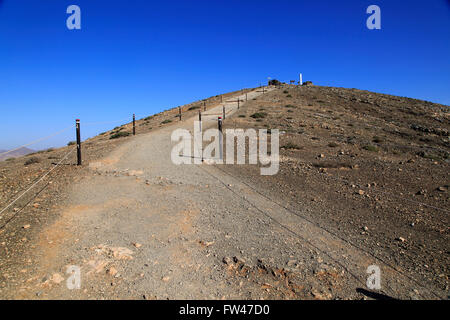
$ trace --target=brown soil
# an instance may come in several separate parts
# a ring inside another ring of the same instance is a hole
[[[449,107],[424,101],[350,89],[314,86],[310,87],[287,87],[274,90],[249,102],[230,120],[225,122],[224,128],[257,128],[280,129],[280,172],[273,176],[261,176],[258,166],[248,165],[241,166],[231,165],[218,167],[298,215],[302,216],[338,237],[380,259],[420,283],[431,284],[448,293],[449,285],[449,185],[449,132],[450,128]],[[256,113],[266,113],[260,118],[251,118]]]

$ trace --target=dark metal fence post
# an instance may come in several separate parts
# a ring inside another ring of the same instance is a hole
[[[77,164],[78,166],[82,165],[81,150],[81,143],[80,126],[80,119],[76,119],[76,131],[77,149]]]
[[[225,120],[226,115],[225,106],[224,104],[223,106],[223,119]]]
[[[240,105],[240,101],[239,97],[237,101],[238,105],[237,103],[237,109],[239,109]]]
[[[219,139],[219,159],[222,160],[223,158],[223,139],[222,122],[222,118],[220,117],[218,117],[218,121]]]
[[[182,118],[181,107],[179,106],[178,108],[179,112],[179,119],[181,122]]]
[[[133,114],[133,135],[137,134],[136,133],[135,126],[135,114]]]
[[[201,110],[199,110],[199,119],[200,127],[199,125],[200,132],[203,138],[202,129],[202,117]],[[204,161],[203,156],[203,146],[201,149],[201,159],[202,163]],[[201,139],[200,143],[203,144],[202,139]]]

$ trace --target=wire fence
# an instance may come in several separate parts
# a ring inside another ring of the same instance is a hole
[[[3,219],[2,214],[26,195],[29,191],[33,189],[51,173],[59,167],[65,159],[66,160],[76,149],[78,154],[78,165],[81,165],[81,149],[80,126],[80,120],[77,119],[75,126],[69,126],[46,136],[32,141],[10,150],[0,153],[0,156],[6,155],[19,150],[48,140],[66,132],[71,129],[76,129],[77,146],[68,152],[49,170],[39,178],[33,181],[30,186],[20,193],[20,195],[10,202],[2,209],[0,211],[0,220]],[[82,123],[83,127],[89,127],[108,124],[118,123],[133,124],[133,134],[135,134],[135,116],[133,113],[132,121],[129,117],[116,120],[106,121],[98,121],[84,122]],[[27,206],[29,202],[28,202],[6,222],[0,228],[2,228],[15,216],[23,210]],[[40,193],[45,189],[46,185],[36,194],[32,197],[31,201]],[[212,98],[220,99],[222,104],[223,99],[220,95]],[[203,102],[206,109],[206,101]]]
[[[246,186],[270,202],[276,205],[290,213],[310,223],[329,234],[348,244],[356,249],[381,262],[392,270],[408,279],[412,282],[428,291],[431,295],[442,300],[445,295],[443,292],[437,293],[432,289],[405,273],[388,262],[384,259],[340,236],[334,232],[322,226],[303,215],[299,213],[294,209],[282,204],[268,196],[246,182],[234,175],[222,169],[218,166],[216,166],[221,172],[238,181]],[[350,274],[356,281],[365,286],[365,282],[363,281],[342,263],[330,254],[317,246],[308,239],[294,231],[289,227],[277,220],[246,197],[232,189],[231,187],[209,171],[200,166],[200,168],[209,175],[220,182],[226,188],[238,197],[242,198],[246,202],[248,203],[258,211],[266,216],[288,232],[299,238],[321,252],[335,262]],[[428,298],[420,294],[424,299]]]
[[[408,275],[402,272],[381,258],[376,256],[333,232],[320,226],[303,215],[300,214],[293,209],[274,200],[244,181],[224,170],[219,168],[224,173],[237,180],[268,200],[289,212],[315,225],[325,231],[382,262],[393,270],[406,277],[420,286],[429,290],[436,297],[442,298],[432,290],[419,283]],[[238,196],[242,198],[251,205],[292,234],[304,240],[317,249],[323,252],[349,272],[351,276],[361,283],[361,278],[355,275],[337,260],[291,229],[275,219],[255,204],[235,191],[227,185],[219,178],[203,168],[199,167],[211,176],[221,182],[225,187]],[[29,191],[33,189],[48,176],[58,168],[77,148],[73,147],[49,170],[34,182],[18,196],[4,207],[0,212],[0,220],[4,219],[3,213],[10,208],[26,195]],[[16,148],[0,153],[0,156],[10,153],[43,141],[47,140],[74,128],[74,126],[70,126],[39,139],[35,140]],[[450,210],[441,208],[418,201],[413,200],[402,197],[398,197],[393,194],[378,189],[380,193],[418,205],[424,206],[450,214]],[[7,220],[0,228],[1,230],[36,197],[46,188],[47,184],[36,193],[33,197]],[[83,126],[91,126],[116,123],[130,120],[130,117],[117,120],[109,121],[87,122],[83,123]],[[348,183],[348,181],[339,177],[326,175],[342,183]],[[222,116],[224,113],[203,113],[203,116]],[[213,119],[203,119],[207,121],[217,121],[217,117]],[[224,114],[229,114],[235,111],[233,108]],[[229,100],[222,103],[229,103],[238,102]],[[259,90],[264,93],[269,91]],[[247,99],[242,101],[244,103]]]
[[[72,126],[71,126],[63,129],[45,137],[41,138],[38,139],[28,143],[16,148],[0,153],[0,156],[7,154],[35,144],[49,139],[65,132],[74,127]]]
[[[64,160],[68,158],[70,154],[72,154],[76,149],[77,148],[72,148],[72,150],[71,150],[64,155],[56,165],[49,170],[36,181],[28,188],[6,206],[0,211],[0,219],[2,218],[2,214],[9,208],[19,200],[32,189],[37,185],[46,177],[57,168],[59,167]],[[25,204],[19,212],[26,206]],[[1,226],[3,228],[6,224],[5,222],[5,224]],[[7,221],[9,222],[11,219]]]
[[[0,210],[0,220],[4,218],[4,213],[21,199],[34,188],[49,175],[59,167],[74,151],[78,149],[78,144],[77,147],[72,147],[70,151],[63,155],[63,156],[51,169],[46,172],[40,177],[34,180],[29,187],[24,190],[20,195],[13,200],[8,203],[4,208]],[[0,156],[6,155],[19,150],[23,148],[31,146],[40,142],[43,142],[62,134],[66,132],[71,129],[75,129],[76,126],[70,126],[63,129],[59,130],[44,137],[37,139],[13,149],[0,153]],[[83,123],[83,126],[92,126],[104,124],[108,124],[122,122],[130,119],[131,118],[118,119],[120,120],[107,121],[89,122]],[[29,202],[28,202],[12,216],[4,224],[0,226],[0,229],[6,226],[12,219],[15,216],[19,213],[40,193],[45,189],[47,185],[46,185],[37,193],[33,196]]]

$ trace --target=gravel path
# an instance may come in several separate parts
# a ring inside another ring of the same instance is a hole
[[[119,147],[100,162],[90,163],[92,174],[74,185],[70,197],[70,202],[58,220],[41,234],[36,250],[40,262],[31,283],[38,282],[24,295],[29,298],[48,299],[252,299],[266,298],[295,299],[301,298],[318,299],[356,299],[364,297],[358,288],[365,288],[368,266],[374,264],[382,269],[382,293],[397,298],[436,298],[436,292],[421,286],[374,258],[265,197],[238,179],[227,174],[218,167],[207,165],[173,165],[170,159],[171,146],[170,135],[174,129],[180,127],[193,130],[193,117],[147,134],[139,135]],[[69,265],[81,266],[81,290],[69,290],[66,285],[66,270]],[[203,114],[203,119],[215,119],[222,111],[221,105]],[[226,102],[229,118],[237,108],[235,102]],[[248,94],[249,99],[262,94],[257,90]],[[215,126],[215,121],[209,121],[210,126]]]

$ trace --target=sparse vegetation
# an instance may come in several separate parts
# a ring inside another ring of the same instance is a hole
[[[289,94],[285,96],[288,98],[292,98],[292,95]]]
[[[165,124],[170,123],[173,121],[169,119],[167,119],[163,121],[162,120],[161,124]],[[177,116],[178,118],[178,115]]]
[[[421,151],[423,152],[419,152],[418,155],[423,158],[432,160],[437,161],[442,160],[442,158],[438,155],[425,152]]]
[[[367,145],[362,148],[368,151],[374,152],[378,152],[378,148],[375,146],[371,145]]]
[[[71,146],[76,144],[76,141],[71,141],[67,143],[67,146]]]
[[[296,106],[289,104],[284,107],[288,108],[296,108]]]
[[[29,165],[37,163],[41,162],[39,161],[41,160],[37,157],[32,157],[28,159],[27,159],[24,164],[25,165]]]
[[[280,148],[289,149],[300,150],[301,148],[301,147],[294,143],[290,142],[287,143]]]
[[[261,119],[266,117],[267,115],[267,113],[263,112],[258,112],[253,114],[249,117],[251,117],[255,119]]]
[[[118,139],[116,138],[126,137],[130,135],[130,133],[128,132],[122,131],[114,133],[110,137],[110,139]]]
[[[237,116],[240,118],[245,118],[246,116],[242,114]]]
[[[333,148],[338,146],[338,144],[334,142],[331,142],[328,144],[328,148],[329,147]]]

